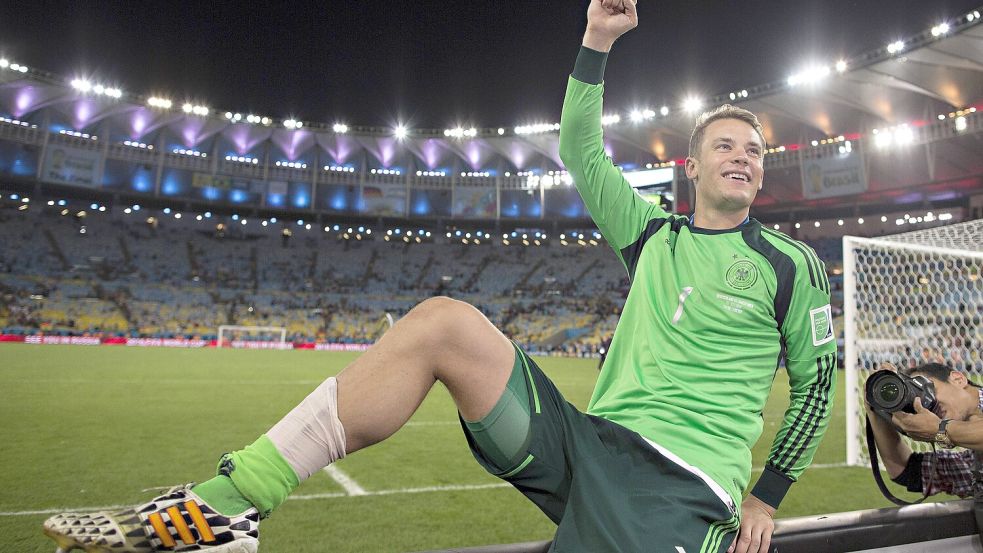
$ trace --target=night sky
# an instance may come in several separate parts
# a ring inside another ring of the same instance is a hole
[[[178,104],[191,99],[218,110],[362,125],[391,125],[400,120],[414,127],[444,128],[458,125],[492,127],[558,120],[564,87],[586,23],[586,0],[469,1],[279,2],[256,3],[99,1],[49,2],[0,0],[0,56],[69,78],[81,75],[134,93],[167,95]],[[607,69],[607,105],[614,107],[677,105],[691,92],[707,96],[784,78],[813,59],[829,63],[916,33],[975,8],[979,0],[926,0],[853,1],[831,0],[744,1],[700,0],[664,2],[639,0],[640,26],[617,42]]]

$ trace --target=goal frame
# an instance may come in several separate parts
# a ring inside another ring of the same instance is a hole
[[[279,332],[281,343],[285,343],[287,330],[286,327],[272,326],[260,326],[238,325],[222,325],[218,326],[217,343],[221,348],[223,341],[223,336],[225,333],[239,331],[270,331]]]
[[[845,369],[846,421],[846,463],[850,466],[867,466],[870,462],[864,457],[863,448],[866,438],[866,429],[861,427],[861,414],[864,399],[860,395],[858,381],[860,370],[858,363],[857,324],[857,306],[856,253],[857,246],[872,246],[883,249],[935,254],[974,260],[983,260],[983,252],[970,250],[901,242],[889,240],[851,236],[843,236],[843,243],[844,360]]]

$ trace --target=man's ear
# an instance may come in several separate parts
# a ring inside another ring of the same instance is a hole
[[[953,370],[949,375],[949,381],[958,387],[963,388],[968,385],[968,379],[962,372]]]
[[[687,157],[685,161],[685,173],[687,177],[695,183],[698,178],[698,169],[697,160],[693,157]]]

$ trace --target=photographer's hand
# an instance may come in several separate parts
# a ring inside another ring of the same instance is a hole
[[[869,404],[864,401],[868,420],[873,430],[876,447],[880,455],[882,462],[891,478],[896,478],[903,472],[912,453],[911,449],[906,442],[902,440],[900,435],[895,426],[874,412]],[[881,368],[897,372],[897,368],[886,362]]]
[[[916,397],[913,404],[916,413],[896,412],[892,417],[893,423],[910,437],[915,440],[926,442],[933,442],[939,428],[940,418],[922,405],[921,398]]]

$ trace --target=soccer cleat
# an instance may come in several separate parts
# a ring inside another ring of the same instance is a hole
[[[175,487],[146,504],[114,513],[65,513],[56,515],[43,522],[43,532],[57,542],[57,553],[67,553],[75,549],[81,549],[88,553],[131,553],[203,551],[210,553],[257,553],[259,514],[254,507],[236,516],[225,516],[217,512],[191,490],[191,484]]]

